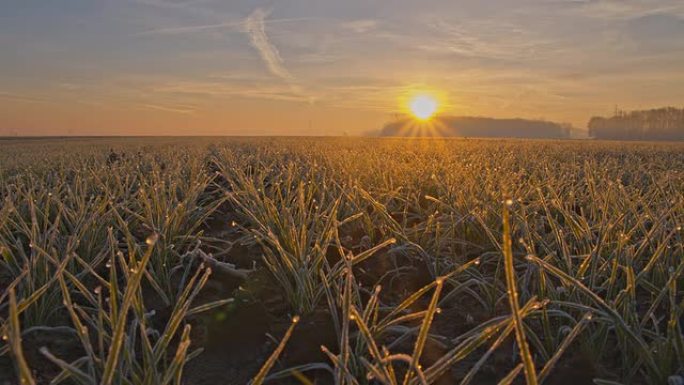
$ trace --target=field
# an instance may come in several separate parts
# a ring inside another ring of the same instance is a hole
[[[111,138],[59,140],[0,140],[0,384],[264,384],[600,384],[684,384],[684,230],[684,144],[566,141],[310,138]]]

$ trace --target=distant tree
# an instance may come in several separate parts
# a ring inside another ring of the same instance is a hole
[[[680,109],[673,107],[665,107],[656,109],[626,112],[616,108],[614,116],[609,118],[599,117],[592,117],[588,124],[589,132],[590,136],[600,139],[653,140],[684,140],[684,109]]]
[[[381,131],[380,136],[431,136],[454,137],[503,137],[526,138],[549,138],[558,139],[570,137],[572,126],[568,124],[561,124],[540,120],[514,119],[499,119],[480,117],[470,117],[440,116],[427,123],[418,123],[412,118],[397,119],[386,124]]]

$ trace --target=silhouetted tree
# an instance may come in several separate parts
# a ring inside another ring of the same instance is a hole
[[[684,109],[680,109],[672,107],[661,108],[648,110],[627,112],[616,109],[614,116],[609,118],[599,117],[592,117],[589,122],[588,126],[590,136],[600,139],[654,140],[684,140]]]
[[[572,129],[571,125],[538,120],[516,119],[499,119],[480,117],[467,117],[439,116],[427,123],[421,123],[412,118],[397,119],[385,125],[379,135],[384,136],[426,136],[449,137],[500,137],[523,138],[552,138],[557,139],[569,137]]]

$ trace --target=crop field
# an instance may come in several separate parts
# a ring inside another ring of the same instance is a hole
[[[0,140],[0,384],[189,384],[334,384],[338,385],[511,384],[684,384],[684,143],[448,139],[308,138],[102,138],[98,139]]]

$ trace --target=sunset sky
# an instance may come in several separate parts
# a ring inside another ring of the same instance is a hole
[[[449,0],[248,0],[0,0],[0,135],[264,135],[320,135],[361,134],[376,130],[402,110],[406,95],[424,90],[439,94],[444,114],[501,117],[541,118],[585,127],[590,116],[611,114],[616,104],[626,110],[670,105],[684,107],[684,1],[478,0],[469,1]]]

